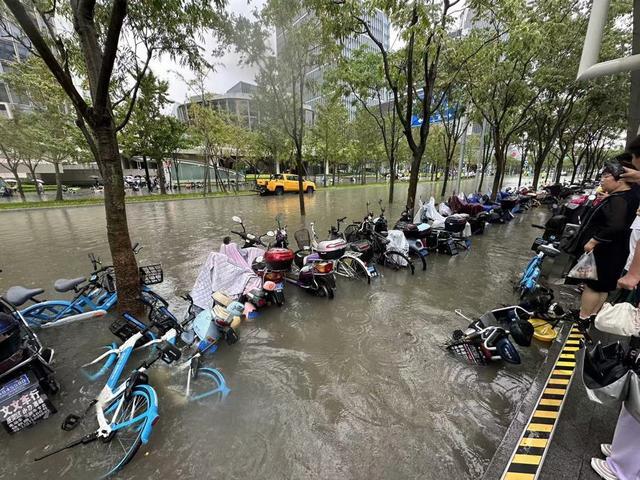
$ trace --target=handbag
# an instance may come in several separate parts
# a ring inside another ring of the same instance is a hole
[[[582,280],[598,280],[597,268],[594,256],[592,252],[585,252],[578,260],[575,266],[571,270],[567,276],[571,278]]]
[[[640,335],[640,318],[638,314],[638,309],[631,304],[626,302],[613,305],[609,303],[605,303],[600,311],[597,315],[595,321],[595,327],[600,331],[622,336],[636,336]]]
[[[582,365],[583,382],[590,400],[602,404],[606,404],[625,401],[628,397],[630,373],[634,373],[628,367],[623,364],[624,351],[619,343],[610,344],[604,347],[600,343],[591,350],[582,349],[579,354]]]

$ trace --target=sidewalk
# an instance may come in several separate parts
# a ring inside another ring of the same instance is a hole
[[[601,478],[591,469],[590,462],[592,457],[604,458],[600,450],[600,443],[611,443],[619,411],[619,406],[600,405],[588,399],[582,379],[582,372],[577,369],[566,399],[564,407],[540,474],[539,480],[597,480]],[[605,335],[593,332],[595,342],[599,337],[605,345],[615,340],[613,336]]]

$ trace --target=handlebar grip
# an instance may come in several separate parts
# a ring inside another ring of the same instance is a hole
[[[544,230],[546,227],[536,224],[531,224],[531,226],[535,228],[542,229]]]
[[[347,218],[346,216],[338,219],[336,220],[339,222],[344,222]]]

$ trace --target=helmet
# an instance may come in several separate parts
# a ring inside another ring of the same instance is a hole
[[[530,346],[533,337],[534,331],[534,327],[527,321],[515,320],[510,323],[509,328],[510,333],[516,343],[521,346],[526,347]]]
[[[521,364],[521,359],[517,350],[509,340],[507,336],[502,336],[496,343],[496,347],[497,351],[502,359],[506,362],[514,364]]]

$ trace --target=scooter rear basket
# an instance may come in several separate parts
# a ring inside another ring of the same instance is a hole
[[[446,347],[448,351],[470,364],[481,365],[486,365],[487,361],[482,348],[478,345],[467,342],[463,340],[452,340]]]

